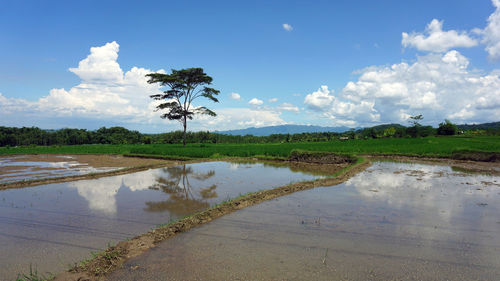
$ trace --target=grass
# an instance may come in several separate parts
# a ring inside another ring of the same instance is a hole
[[[39,281],[52,280],[54,277],[50,274],[51,275],[47,277],[39,274],[36,268],[33,268],[31,264],[30,267],[29,273],[25,274],[18,274],[16,281]]]
[[[367,154],[382,155],[387,154],[396,155],[442,157],[451,157],[454,151],[500,152],[500,137],[470,137],[456,136],[454,137],[401,138],[376,139],[321,142],[295,143],[249,144],[189,144],[185,147],[179,144],[124,145],[85,145],[63,146],[37,146],[15,147],[0,147],[0,154],[43,154],[48,153],[77,154],[119,154],[152,155],[183,159],[194,158],[252,157],[288,157],[291,151],[295,149],[314,151],[322,151],[351,154]]]

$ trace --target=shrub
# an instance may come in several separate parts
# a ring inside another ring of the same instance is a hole
[[[437,130],[437,134],[440,135],[456,135],[458,130],[456,125],[452,123],[448,120],[445,120],[445,122],[439,124],[439,126]]]

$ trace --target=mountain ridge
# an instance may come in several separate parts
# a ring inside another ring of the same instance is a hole
[[[224,134],[231,135],[245,135],[264,136],[268,136],[274,134],[294,134],[307,133],[328,132],[332,132],[341,133],[350,130],[351,128],[343,126],[335,127],[327,127],[311,125],[297,125],[290,124],[286,125],[269,126],[261,127],[251,127],[243,129],[220,131],[214,131],[214,133]]]

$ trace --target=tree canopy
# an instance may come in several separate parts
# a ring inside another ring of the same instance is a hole
[[[206,98],[214,102],[219,102],[215,96],[219,94],[218,90],[206,86],[212,84],[212,78],[205,73],[202,68],[187,68],[189,69],[173,70],[171,74],[155,73],[146,74],[146,77],[149,77],[148,83],[158,83],[163,87],[169,88],[161,94],[150,95],[150,97],[156,100],[162,100],[166,101],[156,107],[156,111],[165,109],[168,111],[162,114],[161,118],[172,120],[177,120],[182,123],[184,131],[184,138],[183,143],[186,144],[186,136],[187,120],[192,120],[195,114],[204,114],[215,117],[215,112],[203,106],[195,107],[192,104],[194,100],[200,97]]]

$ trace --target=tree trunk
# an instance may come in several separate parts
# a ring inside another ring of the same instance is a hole
[[[184,117],[183,126],[184,130],[183,137],[183,146],[186,146],[186,133],[187,123],[187,119],[185,115]]]

